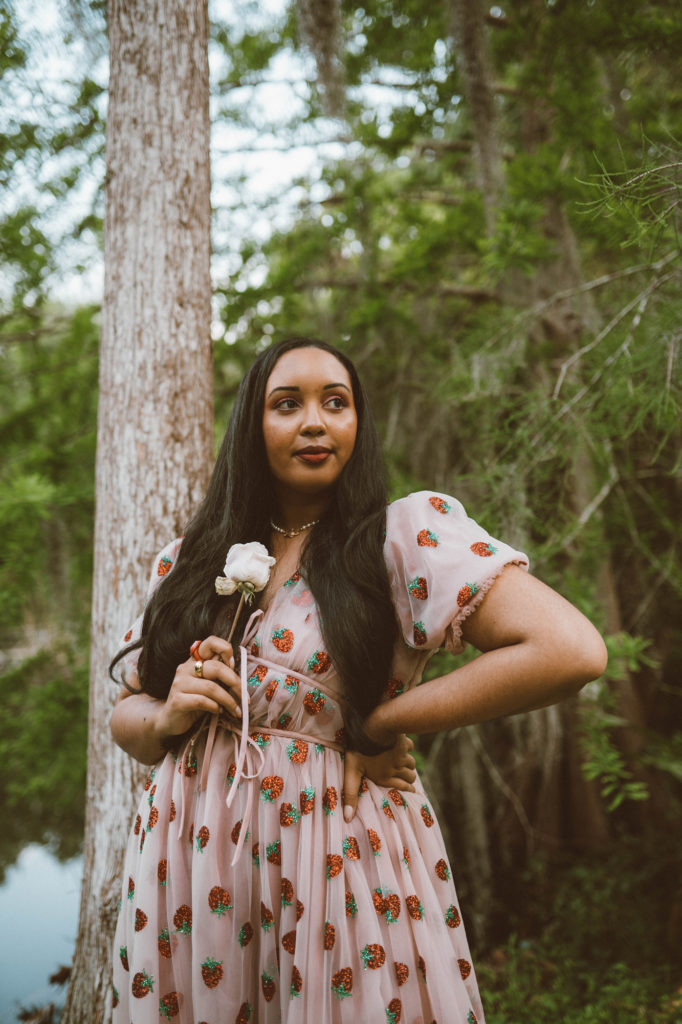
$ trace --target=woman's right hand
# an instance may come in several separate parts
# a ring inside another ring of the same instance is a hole
[[[160,742],[164,743],[187,732],[203,714],[225,712],[234,717],[241,717],[240,697],[241,693],[240,679],[234,670],[233,646],[221,637],[209,636],[200,643],[196,650],[196,656],[178,665],[166,700],[160,710],[157,722],[157,735]],[[196,674],[195,667],[198,661],[202,663],[201,675]]]

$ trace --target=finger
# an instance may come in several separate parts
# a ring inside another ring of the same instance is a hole
[[[241,696],[241,681],[234,671],[221,661],[211,658],[203,661],[201,678],[212,680],[226,687],[239,697]]]
[[[202,660],[207,660],[215,658],[229,665],[231,660],[233,661],[233,648],[231,643],[221,637],[217,637],[212,635],[203,640],[197,649],[197,655]]]
[[[219,683],[206,676],[198,677],[194,673],[180,676],[176,690],[177,698],[187,697],[191,699],[199,696],[209,699],[216,705],[214,711],[225,710],[229,713],[238,717],[243,717],[239,700],[234,697],[232,693]]]
[[[400,791],[409,792],[415,792],[415,787],[403,778],[398,776],[394,776],[388,781],[387,785]]]
[[[344,819],[347,823],[353,820],[357,807],[359,789],[362,779],[362,774],[357,763],[354,758],[350,757],[347,753],[344,763],[344,779],[343,783],[344,799],[344,806],[343,813]]]
[[[400,778],[411,784],[415,782],[417,776],[415,771],[407,768],[400,768],[394,771],[395,776]]]

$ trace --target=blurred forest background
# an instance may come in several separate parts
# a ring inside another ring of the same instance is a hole
[[[530,552],[532,570],[581,608],[604,631],[611,652],[608,674],[566,705],[419,741],[420,762],[440,813],[477,962],[489,1023],[682,1021],[682,568],[680,563],[681,453],[682,20],[676,0],[518,0],[491,8],[464,0],[377,0],[264,5],[239,1],[212,10],[214,325],[216,436],[221,436],[241,374],[264,343],[291,333],[310,333],[347,349],[366,381],[384,444],[394,497],[425,486],[455,494],[489,531]],[[64,43],[90,58],[73,66],[57,94],[48,96],[30,53],[37,44],[7,0],[0,0],[0,185],[0,450],[0,638],[1,872],[28,841],[50,841],[63,857],[79,849],[83,827],[100,295],[60,302],[60,281],[89,272],[100,258],[104,178],[105,84],[91,72],[106,56],[106,21],[101,3],[73,0],[63,8]],[[271,195],[255,207],[248,175],[253,151],[267,161]],[[316,155],[306,176],[286,175],[284,155],[299,149]],[[222,175],[220,145],[237,158]],[[431,672],[443,672],[448,658],[439,654]]]

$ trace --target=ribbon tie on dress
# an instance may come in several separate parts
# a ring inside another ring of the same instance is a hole
[[[249,703],[247,669],[247,645],[255,636],[263,614],[263,610],[256,610],[250,617],[245,627],[240,645],[241,721],[240,729],[232,727],[236,746],[236,733],[241,732],[236,761],[236,770],[225,806],[230,807],[241,779],[249,780],[258,777],[266,761],[261,748],[249,735]],[[199,787],[200,791],[207,786],[208,770],[220,716],[214,713],[211,717],[205,748]],[[250,821],[253,802],[253,787],[248,787],[247,804],[241,824],[235,852],[231,862],[233,866],[240,857],[243,846],[242,837],[246,835]],[[255,767],[248,761],[249,746],[259,759]]]

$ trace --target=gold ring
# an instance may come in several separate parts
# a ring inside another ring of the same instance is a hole
[[[204,661],[200,660],[195,661],[194,670],[195,674],[199,677],[203,677],[203,662]]]

